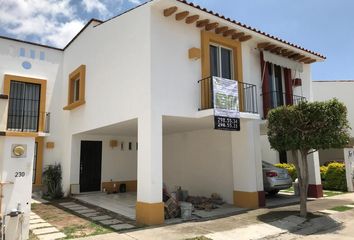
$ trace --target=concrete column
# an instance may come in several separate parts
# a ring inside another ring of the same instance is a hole
[[[137,182],[137,194],[136,215],[136,219],[139,224],[151,225],[162,224],[164,221],[164,205],[162,201],[162,189],[163,185],[162,170],[162,116],[151,116],[149,117],[143,117],[138,119],[138,169],[137,173],[138,177]]]
[[[247,120],[241,119],[241,132],[231,132],[233,169],[234,187],[234,205],[245,208],[257,208],[265,205],[265,195],[263,189],[263,181],[261,155],[259,120]]]
[[[323,197],[323,190],[321,180],[320,172],[319,155],[318,151],[317,151],[307,156],[308,163],[309,179],[308,193],[308,197],[314,198],[318,198]]]
[[[344,148],[344,155],[346,172],[346,176],[348,192],[353,192],[354,190],[354,148]]]

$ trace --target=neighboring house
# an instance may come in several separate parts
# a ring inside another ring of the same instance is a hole
[[[354,146],[354,120],[354,99],[353,95],[354,91],[354,80],[341,80],[321,81],[313,81],[313,100],[318,101],[322,101],[329,100],[335,98],[342,102],[346,105],[348,113],[347,119],[348,119],[351,128],[350,132],[351,138],[350,143],[347,145],[351,147]],[[344,153],[343,149],[330,149],[326,150],[319,150],[319,156],[321,165],[325,164],[332,161],[337,161],[344,162]]]
[[[60,162],[63,170],[63,186],[66,193],[97,191],[113,188],[121,183],[126,183],[128,191],[137,191],[136,213],[138,222],[148,224],[163,223],[162,186],[164,182],[170,189],[180,185],[191,194],[208,196],[216,191],[225,201],[241,207],[254,208],[264,205],[264,198],[261,160],[278,161],[286,156],[270,150],[266,136],[265,117],[269,109],[285,104],[295,104],[303,98],[311,99],[311,63],[325,61],[323,56],[181,0],[154,0],[104,22],[92,19],[77,36],[63,49],[59,49],[3,37],[0,40],[0,73],[2,96],[2,129],[4,137],[17,136],[32,138],[36,143],[34,185],[40,185],[43,166]],[[222,131],[214,129],[210,75],[239,81],[241,121],[241,131]],[[310,183],[319,185],[318,175],[312,174],[318,176]]]

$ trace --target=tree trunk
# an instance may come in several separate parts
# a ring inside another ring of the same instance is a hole
[[[307,214],[307,205],[308,185],[308,170],[307,155],[308,151],[306,150],[302,150],[300,151],[301,155],[301,159],[299,161],[298,155],[298,151],[292,150],[292,154],[294,161],[295,166],[297,173],[299,187],[300,197],[300,216],[306,218]]]

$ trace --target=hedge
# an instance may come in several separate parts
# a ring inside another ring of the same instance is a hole
[[[346,174],[345,168],[345,164],[341,163],[337,163],[333,162],[335,163],[330,163],[327,167],[327,171],[323,174],[324,176],[324,181],[322,182],[324,190],[326,190],[347,191]]]
[[[278,164],[273,165],[276,167],[282,168],[287,170],[293,181],[295,181],[295,180],[297,177],[296,169],[294,164],[280,163]]]

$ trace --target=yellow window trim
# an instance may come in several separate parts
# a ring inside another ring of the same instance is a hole
[[[202,79],[207,78],[211,76],[210,61],[210,44],[214,43],[220,45],[227,47],[233,50],[233,74],[236,81],[243,82],[242,61],[242,49],[241,44],[239,41],[224,37],[216,34],[212,32],[201,31],[201,55]],[[207,81],[203,81],[201,87],[201,105],[202,109],[212,108],[211,91],[211,84]],[[243,88],[239,83],[239,93],[240,111],[242,111],[242,107],[243,105],[242,101],[243,97]]]
[[[32,78],[21,76],[5,74],[4,77],[4,94],[10,96],[10,85],[11,81],[16,81],[20,82],[37,84],[41,85],[40,98],[40,107],[39,111],[40,113],[38,130],[39,132],[43,132],[44,131],[44,127],[45,119],[44,120],[46,105],[46,96],[47,80],[42,79]],[[30,132],[24,132],[18,133],[10,131],[6,131],[6,136],[15,136],[20,133],[20,136],[27,136],[31,137],[37,135],[36,133]]]
[[[84,104],[85,104],[85,84],[86,70],[86,66],[84,65],[80,65],[80,66],[71,73],[70,72],[68,83],[68,105],[63,108],[65,110],[71,110],[76,108]],[[79,99],[76,101],[74,101],[74,81],[76,80],[79,79]]]

